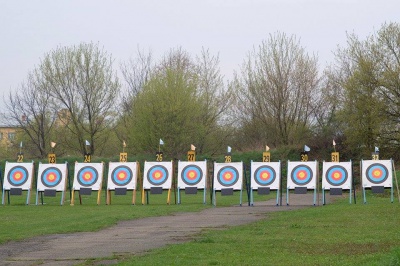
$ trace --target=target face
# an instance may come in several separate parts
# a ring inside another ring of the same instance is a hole
[[[228,187],[232,186],[237,182],[239,178],[239,174],[236,168],[235,168],[231,166],[225,166],[220,169],[217,174],[217,179],[219,183],[223,186]]]
[[[57,186],[62,180],[62,175],[61,171],[57,168],[53,167],[49,167],[44,171],[42,172],[41,177],[41,181],[44,186],[52,188]]]
[[[114,169],[111,174],[111,179],[114,184],[118,186],[124,186],[130,183],[133,177],[133,175],[132,170],[128,167],[121,165],[123,166],[119,166]]]
[[[313,178],[313,172],[311,168],[309,166],[305,165],[299,165],[295,167],[294,167],[291,173],[291,179],[296,185],[303,186],[309,183]]]
[[[168,176],[169,174],[167,168],[161,165],[154,165],[148,170],[147,175],[147,179],[151,185],[159,186],[163,184],[168,180]]]
[[[257,184],[261,186],[266,186],[270,185],[275,181],[276,177],[276,173],[274,169],[272,167],[268,166],[261,166],[257,168],[254,173],[254,179]]]
[[[25,167],[21,166],[14,166],[16,167],[12,167],[8,173],[7,178],[8,181],[11,186],[16,186],[16,187],[24,185],[27,181],[29,177],[28,171]]]
[[[387,167],[382,164],[378,163],[372,163],[366,170],[366,177],[368,180],[369,181],[374,184],[380,184],[386,181],[389,175],[389,171],[388,171]]]
[[[347,171],[344,167],[339,165],[335,165],[328,168],[326,172],[326,180],[330,185],[335,186],[340,186],[347,182],[348,176],[349,176]]]
[[[192,186],[197,184],[202,180],[203,176],[203,172],[201,168],[199,166],[195,165],[186,165],[188,166],[184,167],[181,173],[181,177],[183,182],[187,185]]]
[[[98,172],[94,167],[90,166],[85,166],[80,169],[77,174],[77,179],[78,183],[82,186],[87,187],[93,186],[97,182],[98,178]]]

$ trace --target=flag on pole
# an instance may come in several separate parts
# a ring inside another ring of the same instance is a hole
[[[56,144],[55,142],[51,142],[50,144],[51,148],[53,148],[57,145]]]
[[[310,147],[309,147],[306,145],[304,145],[304,152],[309,152],[311,150]]]
[[[336,146],[336,143],[334,139],[333,142],[333,146]]]
[[[90,146],[90,142],[87,140],[85,140],[85,142],[86,146]]]
[[[159,140],[159,145],[164,145],[164,143],[162,139]]]
[[[20,144],[20,148],[24,147],[23,146],[23,142],[21,140]]]
[[[196,147],[192,144],[191,143],[191,148],[190,149],[194,151],[195,151]]]
[[[232,148],[229,146],[227,146],[227,153],[231,153]]]
[[[269,151],[270,149],[268,145],[266,145],[265,148],[266,151]]]
[[[376,145],[375,147],[375,151],[376,153],[379,152],[379,149]]]
[[[124,149],[126,147],[126,143],[124,139],[123,144]]]

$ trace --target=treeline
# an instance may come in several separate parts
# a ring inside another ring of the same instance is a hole
[[[312,148],[315,158],[329,158],[334,139],[343,159],[368,158],[376,145],[384,157],[398,158],[400,105],[400,23],[387,23],[365,39],[360,39],[355,33],[347,35],[347,45],[334,51],[335,59],[324,71],[319,69],[317,56],[306,51],[297,37],[278,32],[273,34],[253,48],[230,80],[226,81],[220,72],[218,55],[213,55],[205,48],[196,56],[188,54],[183,48],[172,49],[161,58],[155,59],[151,52],[138,51],[136,56],[122,63],[116,68],[112,55],[103,50],[98,44],[83,43],[76,46],[60,47],[47,53],[40,62],[27,76],[26,80],[5,99],[9,124],[21,127],[21,133],[8,150],[3,149],[3,156],[15,156],[22,140],[26,158],[45,158],[51,149],[50,142],[57,142],[55,151],[58,156],[74,156],[89,152],[96,156],[107,157],[116,156],[122,149],[122,143],[126,143],[125,151],[131,154],[154,154],[158,148],[160,137],[164,142],[163,150],[170,158],[182,158],[192,143],[196,146],[197,153],[212,156],[224,153],[228,144],[235,151],[263,150],[266,144],[273,149],[301,150],[305,144]]]

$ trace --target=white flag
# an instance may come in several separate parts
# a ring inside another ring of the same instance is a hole
[[[375,146],[375,151],[376,153],[379,152],[379,148]]]
[[[336,143],[334,139],[333,142],[333,146],[336,146]]]
[[[164,145],[164,143],[162,139],[159,140],[159,145]]]
[[[266,151],[269,151],[270,150],[269,146],[266,145],[265,148]]]
[[[124,139],[123,144],[124,149],[126,147],[126,143]]]
[[[231,149],[232,150],[230,146],[227,146],[227,153],[231,153]]]
[[[195,151],[196,147],[192,144],[191,143],[191,148],[190,149],[194,151]]]
[[[20,144],[20,148],[24,147],[23,146],[23,142],[21,140]]]
[[[309,152],[311,150],[310,147],[309,147],[306,145],[304,145],[304,152]]]
[[[87,140],[85,140],[85,144],[86,146],[90,146],[90,142]]]
[[[50,144],[51,148],[53,148],[57,145],[56,144],[55,142],[51,142]]]

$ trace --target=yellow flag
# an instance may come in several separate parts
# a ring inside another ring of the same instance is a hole
[[[51,142],[50,144],[52,149],[53,148],[57,145],[56,144],[55,142]]]
[[[124,140],[123,142],[123,146],[125,149],[126,145],[126,142]]]
[[[268,145],[266,145],[265,148],[266,151],[269,151],[270,149]]]

